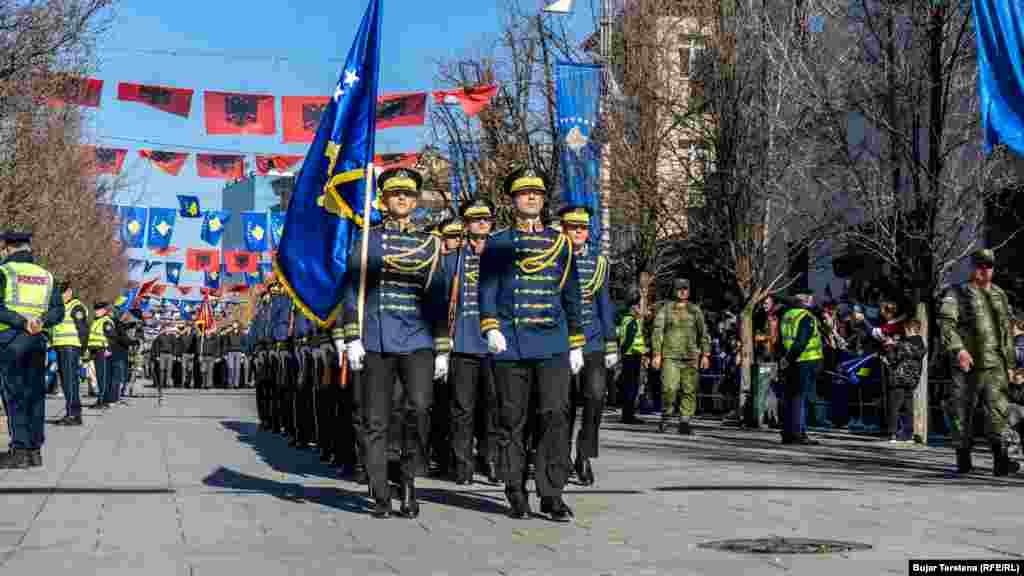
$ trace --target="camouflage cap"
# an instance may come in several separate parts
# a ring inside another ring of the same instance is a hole
[[[994,252],[990,249],[980,249],[972,254],[972,261],[975,265],[982,264],[986,264],[994,267],[995,261]]]

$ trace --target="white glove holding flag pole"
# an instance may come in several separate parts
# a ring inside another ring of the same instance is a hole
[[[574,375],[578,374],[584,366],[584,359],[582,349],[577,348],[571,350],[569,356],[571,374]]]
[[[488,350],[491,354],[500,354],[506,351],[507,347],[507,343],[502,333],[497,330],[492,330],[487,333]]]
[[[338,357],[339,367],[341,367],[344,360],[344,354],[347,348],[345,343],[343,339],[335,339],[334,343]]]
[[[606,354],[605,359],[605,363],[606,369],[610,369],[618,363],[618,355],[615,353],[609,353],[611,354]]]
[[[362,370],[363,366],[363,361],[366,354],[365,350],[360,340],[355,340],[346,345],[346,349],[348,356],[349,365],[352,370],[357,372]]]
[[[435,363],[434,380],[444,380],[448,374],[449,364],[449,355],[446,353],[437,355],[435,359]]]

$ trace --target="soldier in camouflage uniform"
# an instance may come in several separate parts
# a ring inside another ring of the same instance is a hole
[[[972,471],[971,448],[973,416],[979,401],[985,413],[986,434],[991,444],[994,462],[993,473],[997,476],[1005,476],[1018,468],[1015,462],[1011,464],[1008,454],[1008,423],[1009,393],[1008,370],[1014,366],[1015,352],[1010,325],[1009,303],[1004,291],[992,283],[994,253],[988,249],[975,252],[972,256],[974,268],[967,283],[950,288],[943,298],[939,315],[943,345],[949,353],[953,368],[948,410],[952,424],[953,443],[957,450],[958,472],[965,473]]]
[[[698,368],[707,369],[710,358],[711,342],[706,328],[703,311],[695,304],[689,302],[690,282],[686,279],[677,279],[674,284],[676,300],[661,307],[654,320],[651,339],[653,356],[652,363],[654,369],[660,369],[662,376],[662,415],[659,431],[664,432],[667,428],[677,391],[681,394],[678,434],[691,435],[690,420],[695,415],[698,378]]]

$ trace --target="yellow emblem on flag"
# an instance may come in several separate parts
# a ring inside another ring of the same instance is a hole
[[[251,228],[250,233],[252,237],[258,241],[262,239],[264,235],[264,231],[261,226],[256,225]]]
[[[210,279],[215,280],[216,280],[218,276],[218,272],[214,271],[210,271],[209,274]]]
[[[165,222],[166,221],[161,221],[155,228],[158,233],[162,236],[166,236],[171,229],[170,225]]]
[[[131,220],[128,225],[127,228],[130,234],[134,236],[138,234],[141,228],[141,224],[136,220]]]
[[[196,202],[194,202],[189,206],[188,211],[188,212],[191,216],[195,216],[198,215],[198,206]]]
[[[209,221],[209,229],[214,232],[220,231],[222,224],[219,218],[215,217]]]
[[[119,296],[115,301],[114,305],[116,306],[120,306],[124,304],[126,302],[126,298],[123,296]]]

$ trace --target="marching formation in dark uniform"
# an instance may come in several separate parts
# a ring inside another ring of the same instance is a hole
[[[409,218],[420,197],[422,178],[413,170],[395,169],[380,175],[377,185],[388,214],[382,224],[371,228],[364,261],[361,237],[353,245],[337,319],[328,328],[309,321],[275,280],[260,297],[248,333],[262,429],[286,434],[296,448],[315,443],[323,461],[335,464],[346,474],[368,484],[376,518],[392,516],[392,499],[400,500],[399,516],[414,518],[419,514],[415,479],[434,469],[459,485],[471,484],[476,472],[504,485],[512,518],[527,518],[533,515],[525,485],[532,470],[542,513],[557,521],[569,521],[573,514],[561,495],[573,471],[585,485],[595,481],[589,460],[596,457],[607,370],[618,361],[615,331],[607,285],[608,263],[585,245],[590,209],[575,205],[562,212],[562,229],[546,226],[540,218],[545,196],[545,181],[528,169],[519,169],[508,176],[503,189],[515,206],[515,226],[492,232],[496,208],[482,198],[466,204],[459,217],[443,224],[433,234],[412,224]],[[581,406],[583,414],[576,442],[575,467],[571,458],[575,417]]]

